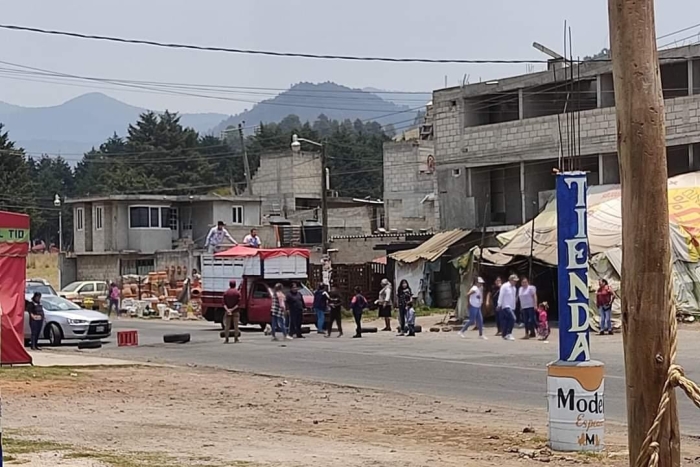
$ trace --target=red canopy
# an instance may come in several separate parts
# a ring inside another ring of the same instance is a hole
[[[29,216],[21,214],[0,211],[0,364],[32,364],[31,356],[24,349],[24,316],[26,265],[26,259],[29,249]]]
[[[215,254],[216,257],[229,257],[254,256],[259,255],[263,260],[280,256],[301,256],[306,258],[310,258],[310,252],[308,249],[296,248],[285,248],[263,249],[258,249],[241,245],[237,245],[227,250]]]

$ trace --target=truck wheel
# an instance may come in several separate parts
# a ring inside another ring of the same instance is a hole
[[[181,334],[167,334],[163,336],[164,343],[178,343],[180,344],[190,342],[192,336],[188,333],[183,333]]]

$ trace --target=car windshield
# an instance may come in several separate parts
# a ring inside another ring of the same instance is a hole
[[[27,282],[25,289],[25,294],[33,295],[33,294],[38,292],[44,296],[53,296],[57,295],[55,291],[51,286],[36,282],[31,283]]]
[[[79,306],[72,302],[63,298],[55,296],[41,296],[41,303],[45,311],[71,311],[82,310]]]
[[[82,282],[74,282],[64,287],[61,291],[64,292],[73,292],[77,290],[82,284]]]

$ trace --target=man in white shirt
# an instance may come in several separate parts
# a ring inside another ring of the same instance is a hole
[[[251,229],[250,234],[249,234],[245,236],[243,241],[243,245],[253,248],[260,248],[261,244],[260,238],[259,238],[257,233],[257,229]]]
[[[215,253],[223,243],[225,237],[235,246],[238,244],[235,240],[224,227],[225,227],[224,221],[219,221],[216,227],[212,227],[208,234],[206,238],[205,244],[205,248],[207,248],[208,253]]]
[[[501,311],[501,316],[502,322],[501,326],[503,339],[511,341],[515,340],[512,334],[515,321],[515,311],[516,306],[517,290],[516,286],[518,279],[516,275],[511,275],[508,282],[502,285],[500,291],[498,299],[498,306]]]
[[[518,299],[520,303],[521,317],[525,327],[525,339],[533,338],[536,337],[537,321],[536,309],[537,307],[537,294],[535,285],[530,285],[527,277],[523,277],[521,281],[521,286],[518,292]]]
[[[475,283],[468,293],[469,305],[469,318],[465,323],[459,333],[460,338],[465,338],[465,331],[472,325],[476,323],[479,333],[479,338],[484,340],[488,339],[483,334],[483,319],[482,310],[484,287],[484,280],[479,276],[475,281]]]

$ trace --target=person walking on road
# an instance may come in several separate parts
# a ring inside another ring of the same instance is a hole
[[[283,286],[281,283],[277,283],[274,288],[272,299],[271,316],[271,333],[273,341],[278,341],[276,334],[277,331],[281,331],[283,335],[283,339],[292,339],[287,333],[287,329],[285,323],[285,313],[286,309],[285,302],[285,296],[283,292]]]
[[[614,295],[606,279],[599,279],[599,287],[596,293],[596,303],[600,316],[600,335],[604,335],[607,333],[611,335],[613,334],[612,321],[612,306],[614,299]]]
[[[379,310],[378,314],[379,318],[384,318],[385,326],[381,331],[391,331],[392,300],[393,299],[392,292],[392,287],[389,281],[386,278],[381,281],[382,288],[379,294],[379,298],[377,302],[379,306]]]
[[[235,246],[238,244],[225,228],[225,224],[223,221],[219,221],[216,227],[212,227],[207,236],[205,243],[205,247],[210,254],[216,253],[223,243],[225,237]]]
[[[406,279],[403,279],[400,283],[397,291],[397,295],[399,310],[399,330],[398,335],[401,336],[405,335],[406,329],[406,319],[407,307],[408,303],[412,301],[412,297],[413,295],[410,287]]]
[[[465,333],[469,327],[476,323],[479,333],[479,338],[484,340],[488,339],[483,334],[483,316],[482,311],[484,287],[484,282],[483,278],[479,277],[474,282],[474,284],[467,294],[469,302],[469,317],[467,321],[463,326],[459,333],[460,338],[466,338]]]
[[[302,322],[303,318],[304,302],[302,294],[299,292],[297,284],[293,283],[288,294],[285,296],[285,304],[290,317],[290,327],[289,334],[300,339],[305,337],[302,334]]]
[[[538,303],[536,287],[530,284],[527,277],[523,277],[521,280],[521,286],[518,291],[518,300],[520,304],[521,314],[521,318],[524,324],[525,330],[525,334],[524,339],[536,338],[537,320],[536,308]]]
[[[363,310],[367,308],[367,301],[363,295],[360,287],[356,286],[354,290],[355,294],[352,299],[350,305],[356,325],[356,333],[352,338],[362,338],[362,325],[361,321],[362,319]]]
[[[109,289],[109,299],[108,316],[111,316],[112,310],[114,307],[116,318],[119,319],[119,307],[120,291],[118,287],[115,282],[111,282]]]
[[[316,316],[316,325],[318,334],[323,334],[325,331],[325,315],[328,309],[328,305],[330,297],[327,291],[325,283],[320,283],[314,293],[313,309]]]
[[[501,336],[501,327],[502,323],[501,317],[500,308],[498,304],[498,298],[500,293],[500,289],[502,285],[502,281],[501,277],[497,277],[492,288],[491,297],[491,301],[495,317],[496,325],[497,329],[496,336]]]
[[[502,285],[500,291],[498,299],[498,306],[500,311],[502,322],[501,327],[503,340],[514,341],[512,334],[515,322],[515,312],[517,293],[517,288],[516,286],[518,279],[516,275],[511,275],[508,282]]]
[[[31,350],[42,350],[38,347],[38,343],[45,318],[43,307],[41,303],[41,293],[35,292],[32,297],[31,301],[29,303],[28,310],[30,322],[30,329],[31,333],[30,338]]]
[[[326,337],[331,337],[333,325],[335,323],[337,324],[338,334],[338,338],[343,336],[342,324],[341,307],[341,298],[338,290],[334,287],[329,294],[330,298],[329,304],[330,312],[330,321],[328,324],[328,328],[327,332]]]
[[[231,329],[233,326],[234,343],[238,343],[240,335],[239,327],[240,315],[238,306],[240,301],[240,293],[237,289],[235,280],[231,280],[229,284],[229,289],[223,294],[224,318],[224,343],[228,345]]]

